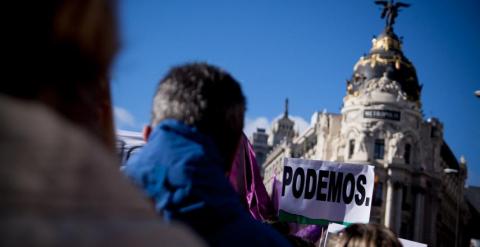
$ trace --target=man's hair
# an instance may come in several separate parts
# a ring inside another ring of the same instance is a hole
[[[403,246],[393,232],[384,226],[379,224],[353,224],[346,228],[341,232],[339,236],[334,242],[337,243],[333,246],[352,247],[378,247],[382,246],[397,247]]]
[[[113,127],[108,76],[110,67],[118,46],[116,12],[116,0],[48,0],[44,1],[30,0],[24,1],[6,1],[3,6],[12,16],[2,29],[4,36],[3,56],[6,81],[0,89],[0,93],[25,100],[40,102],[55,110],[59,115],[88,130],[108,144],[113,148]]]
[[[169,119],[176,119],[188,125],[196,127],[203,133],[211,136],[228,162],[232,161],[234,155],[242,133],[245,107],[245,98],[239,84],[230,74],[219,68],[205,63],[191,63],[172,68],[160,82],[153,100],[152,119],[152,126],[159,124],[162,120]]]

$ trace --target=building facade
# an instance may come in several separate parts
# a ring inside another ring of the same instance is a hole
[[[436,118],[424,119],[422,114],[421,89],[414,66],[403,53],[401,40],[397,36],[390,24],[382,33],[372,40],[372,46],[369,54],[361,57],[354,66],[351,80],[347,81],[346,92],[340,114],[321,112],[314,113],[310,127],[300,135],[294,132],[294,123],[288,117],[288,103],[283,118],[274,123],[271,134],[261,129],[254,133],[252,142],[262,168],[265,186],[271,192],[274,179],[281,182],[283,170],[283,158],[288,157],[334,161],[361,164],[370,164],[375,166],[375,185],[371,215],[371,222],[382,223],[389,227],[401,237],[435,246],[456,246],[455,241],[461,246],[468,242],[462,234],[462,228],[467,222],[469,217],[463,195],[463,190],[467,173],[466,163],[463,159],[459,162],[443,138],[443,124]]]

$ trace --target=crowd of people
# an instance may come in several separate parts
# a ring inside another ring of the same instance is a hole
[[[119,170],[115,150],[109,79],[109,70],[119,44],[114,0],[79,0],[29,1],[9,2],[7,8],[18,14],[15,24],[7,28],[6,73],[11,81],[3,83],[0,89],[0,192],[0,246],[7,246],[315,246],[308,238],[303,238],[291,230],[286,223],[278,222],[273,204],[262,183],[252,148],[242,131],[246,106],[246,100],[239,83],[233,76],[218,67],[204,63],[189,63],[172,68],[159,83],[153,100],[151,121],[143,132],[147,144]],[[329,246],[401,246],[394,234],[383,226],[368,224],[354,224],[329,240]]]

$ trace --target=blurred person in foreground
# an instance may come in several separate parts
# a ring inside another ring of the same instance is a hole
[[[245,107],[245,99],[239,84],[230,74],[216,67],[203,63],[191,63],[171,69],[160,82],[154,97],[151,124],[144,129],[144,135],[147,142],[143,149],[129,160],[123,171],[154,201],[156,210],[167,220],[178,220],[187,224],[212,246],[290,246],[286,239],[269,226],[254,220],[242,206],[238,195],[229,182],[227,175],[231,168],[242,133]]]
[[[160,244],[164,246],[198,246],[199,240],[189,231],[178,226],[166,226],[158,222],[154,211],[141,195],[117,169],[117,161],[113,155],[113,130],[108,75],[109,68],[117,48],[115,2],[108,0],[54,0],[48,1],[9,1],[4,3],[3,8],[14,15],[3,30],[5,69],[4,79],[0,91],[0,246],[151,246]]]
[[[327,246],[330,247],[402,247],[402,245],[394,233],[386,227],[382,225],[378,224],[361,224],[357,223],[349,226],[336,235],[332,234],[327,241]]]

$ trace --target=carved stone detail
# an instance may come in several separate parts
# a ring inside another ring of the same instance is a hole
[[[407,96],[405,92],[402,91],[400,84],[396,81],[390,79],[384,74],[382,78],[378,79],[372,79],[368,84],[367,88],[365,89],[365,93],[371,93],[375,91],[377,91],[391,94],[397,97],[397,101],[403,100],[407,100]]]
[[[403,158],[404,148],[402,143],[404,135],[400,132],[397,132],[392,135],[389,140],[388,145],[388,161],[391,163],[397,162],[402,160]]]

